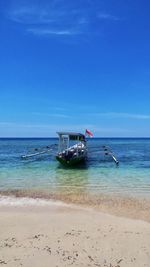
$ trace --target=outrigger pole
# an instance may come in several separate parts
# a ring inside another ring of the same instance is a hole
[[[29,158],[43,154],[45,154],[53,150],[52,148],[58,145],[56,144],[52,144],[54,145],[44,147],[48,149],[41,151],[35,153],[23,155],[21,157],[22,159],[26,159]],[[33,150],[37,151],[41,148],[36,148]]]
[[[113,153],[112,155],[111,151],[109,154],[112,158],[116,164],[117,165],[119,165],[119,162],[114,155]]]
[[[117,165],[119,165],[119,162],[111,150],[110,147],[106,146],[103,146],[104,151],[105,155],[110,155],[116,164]]]
[[[53,149],[48,149],[50,150],[47,150],[35,153],[24,155],[20,157],[23,159],[24,159],[36,156],[42,154],[44,154],[51,151]]]

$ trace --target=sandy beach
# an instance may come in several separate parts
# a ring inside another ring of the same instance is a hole
[[[69,205],[58,202],[58,205],[42,206],[6,206],[0,206],[0,266],[17,267],[22,266],[27,267],[31,266],[42,267],[65,267],[70,266],[124,267],[146,267],[150,266],[150,222],[111,215],[89,208],[73,205]]]

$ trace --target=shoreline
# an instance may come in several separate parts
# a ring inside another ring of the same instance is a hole
[[[0,207],[9,206],[40,206],[45,207],[54,205],[54,207],[58,205],[67,206],[73,205],[79,207],[88,208],[92,208],[93,210],[102,212],[120,217],[135,219],[150,222],[150,198],[138,198],[126,196],[122,196],[113,194],[99,194],[79,193],[67,192],[59,193],[55,193],[57,192],[51,193],[46,191],[34,190],[19,190],[10,190],[0,191]]]

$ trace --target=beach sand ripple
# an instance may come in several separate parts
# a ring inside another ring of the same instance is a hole
[[[42,267],[59,267],[76,266],[85,267],[89,266],[94,267],[149,267],[150,259],[150,224],[147,222],[114,216],[87,208],[70,206],[55,205],[55,208],[50,206],[41,207],[37,206],[19,207],[0,207],[0,214],[1,218],[0,223],[0,266],[17,267],[22,266],[27,267],[31,266]]]

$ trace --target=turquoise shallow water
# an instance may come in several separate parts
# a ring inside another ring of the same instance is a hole
[[[56,148],[49,154],[26,160],[21,160],[21,155],[25,154],[28,152],[34,153],[34,148],[39,147],[44,147],[58,142],[57,139],[0,139],[0,191],[19,189],[46,190],[49,192],[68,192],[105,193],[111,194],[109,193],[134,196],[150,197],[150,139],[100,139],[88,139],[88,153],[89,155],[87,163],[77,168],[67,168],[63,167],[55,160]],[[112,159],[108,157],[104,158],[100,152],[100,147],[103,145],[109,145],[117,156],[118,157],[120,164],[118,168],[112,160]]]

